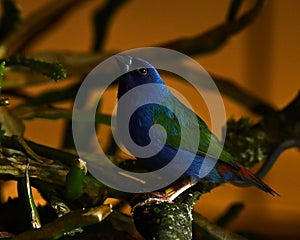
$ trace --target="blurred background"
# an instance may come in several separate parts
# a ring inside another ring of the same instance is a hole
[[[234,83],[240,86],[279,109],[288,104],[297,94],[300,88],[299,76],[300,72],[300,27],[299,1],[272,0],[267,1],[262,12],[252,25],[233,37],[218,51],[205,55],[200,55],[194,58],[209,72],[232,79]],[[300,237],[300,177],[297,172],[300,167],[300,154],[298,149],[292,149],[283,153],[264,180],[279,193],[281,197],[273,197],[254,188],[239,188],[226,184],[203,196],[196,204],[196,209],[209,219],[213,220],[218,216],[232,203],[241,202],[245,203],[245,208],[239,216],[229,227],[233,230],[244,230],[256,232],[274,239],[284,237],[290,239]],[[190,37],[206,30],[222,22],[225,18],[230,1],[226,0],[220,1],[197,0],[185,2],[178,0],[146,0],[140,1],[134,0],[126,3],[118,10],[111,22],[103,51],[118,51],[147,46],[155,46],[161,43],[183,37]],[[56,27],[51,29],[41,36],[26,52],[35,53],[48,50],[60,50],[75,52],[89,52],[92,46],[93,31],[91,25],[91,17],[94,10],[105,1],[85,0],[84,4],[70,12]],[[26,128],[25,137],[35,142],[58,148],[62,143],[61,134],[65,125],[64,121],[38,120],[26,121]],[[224,101],[228,118],[233,115],[236,119],[242,116],[249,116],[254,122],[260,119],[240,105],[224,96]],[[18,0],[22,10],[23,18],[49,1]],[[200,116],[209,121],[207,114],[201,111],[204,107],[190,94],[188,99],[197,111]],[[186,94],[190,90],[181,82],[168,80],[168,84]],[[111,109],[115,103],[116,90],[111,90],[104,109]],[[48,87],[59,87],[68,84],[68,80],[57,83],[49,82]],[[43,90],[39,87],[27,89],[33,93]],[[15,196],[15,190],[13,186],[6,196]],[[254,3],[248,0],[242,9],[246,9]]]

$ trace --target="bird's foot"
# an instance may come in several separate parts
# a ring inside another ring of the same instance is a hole
[[[145,205],[148,205],[158,203],[158,204],[163,203],[174,203],[173,201],[182,193],[197,183],[197,180],[191,177],[186,177],[184,178],[179,180],[171,185],[167,188],[159,191],[140,194],[133,198],[132,202],[131,200],[132,212],[137,207],[141,207]]]
[[[145,195],[147,195],[147,199],[141,201],[137,203],[132,207],[132,210],[133,212],[136,207],[143,207],[141,206],[157,203],[165,203],[163,202],[169,203],[173,203],[173,202],[165,192],[152,192]],[[143,199],[145,196],[144,194]]]
[[[173,203],[173,202],[165,192],[151,192],[151,195],[153,195],[153,197],[150,197],[144,201],[146,203],[144,204],[149,203],[159,203],[164,202]]]

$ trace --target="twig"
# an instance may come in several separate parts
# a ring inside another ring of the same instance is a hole
[[[266,115],[275,112],[276,109],[270,104],[266,102],[258,97],[250,93],[250,92],[235,84],[234,84],[232,80],[224,77],[213,74],[210,73],[210,74],[221,93],[222,93],[226,95],[240,104],[241,104],[247,108],[254,113],[261,115]]]
[[[57,239],[61,237],[65,234],[79,227],[82,227],[94,224],[100,222],[108,216],[112,211],[111,205],[101,205],[103,206],[93,208],[86,210],[76,210],[69,213],[40,228],[41,229],[27,231],[20,234],[13,238],[13,240],[29,240],[33,239],[37,240],[48,239]]]
[[[106,39],[106,33],[108,29],[110,21],[111,21],[114,14],[119,8],[120,7],[128,1],[129,0],[108,0],[110,1],[106,1],[106,3],[104,7],[101,6],[101,8],[96,10],[93,17],[94,27],[93,52],[94,51],[100,51],[103,46],[104,42]]]
[[[260,12],[264,4],[264,0],[256,0],[256,2],[252,8],[242,15],[242,16],[231,21],[227,21],[220,25],[212,29],[191,38],[183,38],[173,41],[158,45],[160,46],[173,49],[186,54],[191,55],[207,53],[218,49],[225,44],[229,37],[239,32],[249,26],[255,20],[257,16]]]
[[[29,161],[31,165],[30,170],[30,177],[39,179],[49,183],[54,183],[60,186],[65,186],[66,176],[70,169],[72,167],[80,165],[80,163],[77,156],[67,152],[49,147],[29,141],[25,141],[34,152],[40,156],[47,156],[47,158],[53,160],[54,162],[50,164],[45,163],[41,164],[30,160],[24,155],[12,157],[6,157],[4,155],[0,161],[4,161],[0,166],[0,175],[4,175],[7,179],[15,179],[23,177],[27,162]],[[87,203],[89,199],[95,204],[102,201],[107,197],[105,196],[127,200],[128,194],[112,189],[106,186],[89,174],[86,174],[83,180],[83,186],[86,196],[90,197],[83,200]],[[22,149],[11,137],[3,136],[2,143],[2,148],[11,149],[22,151]],[[110,156],[112,159],[118,157]]]
[[[24,177],[26,169],[27,164],[29,161],[30,165],[29,173],[30,177],[40,179],[46,182],[60,186],[64,185],[66,176],[68,172],[68,168],[60,164],[52,164],[48,165],[39,163],[29,158],[25,155],[20,152],[5,148],[4,149],[3,144],[0,153],[0,175],[5,177],[7,179],[11,179],[16,180]]]
[[[228,208],[224,214],[223,214],[217,219],[216,224],[217,225],[221,227],[225,227],[233,220],[237,217],[244,208],[244,204],[240,202],[232,204],[229,208]]]
[[[78,76],[87,74],[98,64],[102,61],[118,52],[102,53],[79,53],[57,52],[41,52],[31,57],[43,59],[47,61],[52,61],[55,55],[57,60],[61,63],[68,72],[68,76]],[[241,104],[242,104],[250,110],[258,114],[267,114],[275,111],[274,107],[273,107],[268,103],[244,89],[235,84],[232,83],[232,80],[215,74],[210,73],[217,86],[220,91]],[[15,81],[8,76],[7,83],[4,82],[4,87],[10,88],[14,88],[12,84],[9,84]],[[24,80],[28,79],[27,84],[30,84],[30,76]],[[16,87],[20,87],[21,85],[16,83]],[[177,78],[176,75],[172,75],[172,77]],[[38,81],[35,82],[39,83]],[[20,82],[22,84],[24,83]]]
[[[268,159],[264,161],[263,165],[259,168],[255,174],[257,177],[262,178],[269,172],[274,164],[278,159],[281,153],[288,149],[296,147],[300,147],[300,138],[296,138],[294,139],[288,139],[279,144],[279,145],[275,150],[268,158]],[[233,184],[242,187],[246,187],[250,186],[250,185],[244,182],[236,182]]]
[[[193,212],[194,220],[194,225],[197,231],[204,233],[204,234],[209,236],[209,239],[218,240],[224,240],[228,239],[233,240],[246,240],[245,238],[241,236],[231,232],[227,230],[208,221],[208,219],[207,219],[198,213],[197,212]]]
[[[274,163],[277,161],[280,154],[287,149],[300,146],[300,138],[299,119],[300,113],[299,109],[300,103],[300,94],[298,94],[294,100],[283,109],[269,114],[264,115],[260,122],[253,124],[241,124],[241,128],[238,127],[227,135],[230,141],[226,140],[225,145],[231,149],[232,154],[236,154],[237,159],[243,158],[237,156],[243,154],[245,155],[250,154],[259,159],[258,154],[263,156],[264,164],[261,167],[257,172],[256,175],[261,178],[265,176],[270,170]],[[236,185],[241,186],[248,186],[248,184],[239,182],[235,182]],[[253,166],[257,161],[248,161],[248,166]],[[241,132],[244,140],[235,139]],[[257,152],[252,148],[256,146]],[[246,150],[242,151],[241,152],[241,148]]]
[[[21,137],[15,135],[11,138],[17,143],[15,144],[19,144],[23,152],[31,158],[36,161],[40,163],[45,163],[49,164],[53,163],[53,161],[45,157],[40,156],[37,154],[32,150],[24,139],[25,138]]]
[[[3,41],[0,46],[0,56],[1,58],[12,55],[16,53],[22,49],[27,44],[29,40],[31,40],[43,31],[48,30],[48,26],[53,24],[66,15],[66,13],[79,4],[88,2],[87,1],[75,0],[62,0],[58,1],[54,0],[43,6],[39,9],[33,13],[28,16],[18,27],[14,32],[6,37]]]
[[[59,119],[63,119],[72,120],[72,110],[70,109],[66,109],[49,106],[44,106],[46,105],[40,106],[21,105],[14,108],[13,107],[13,112],[17,115],[19,119],[26,120],[28,120],[36,118],[41,118],[51,120]],[[107,114],[98,113],[95,117],[95,121],[98,125],[99,124],[111,125],[111,116]],[[85,116],[82,116],[82,120],[83,118]]]

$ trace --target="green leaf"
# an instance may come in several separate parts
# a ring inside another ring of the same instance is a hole
[[[33,229],[37,229],[41,227],[41,223],[38,211],[34,201],[33,195],[31,190],[31,186],[29,176],[29,163],[26,168],[25,175],[25,181],[26,187],[25,185],[26,190],[25,194],[26,192],[27,203],[30,210],[31,220],[31,222]]]
[[[2,0],[1,3],[3,11],[3,14],[0,21],[0,40],[4,39],[7,35],[14,31],[20,22],[21,20],[20,15],[20,11],[16,3],[12,0]]]
[[[70,168],[70,172],[68,174],[66,178],[66,190],[65,195],[67,199],[71,201],[74,200],[79,197],[84,193],[83,184],[83,180],[87,172],[87,170],[85,162],[80,159],[79,158],[77,162],[77,166],[74,166]]]
[[[9,98],[3,97],[2,96],[2,91],[3,79],[3,75],[5,67],[5,61],[2,61],[0,64],[0,106],[4,106],[9,105]]]
[[[66,78],[67,74],[65,69],[63,68],[61,64],[57,63],[50,63],[42,61],[24,57],[18,56],[12,56],[5,59],[4,59],[6,63],[7,66],[12,66],[19,65],[30,68],[32,70],[40,73],[56,81],[57,81],[63,78]]]
[[[0,64],[0,96],[1,98],[1,93],[3,81],[3,74],[5,67],[5,61],[2,61]]]

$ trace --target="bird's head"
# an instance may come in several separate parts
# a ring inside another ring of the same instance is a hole
[[[116,54],[115,58],[119,66],[122,70],[126,72],[119,78],[118,97],[119,100],[123,94],[137,86],[149,83],[153,83],[164,84],[164,83],[156,69],[152,65],[146,61],[140,58],[125,55],[121,54]]]

